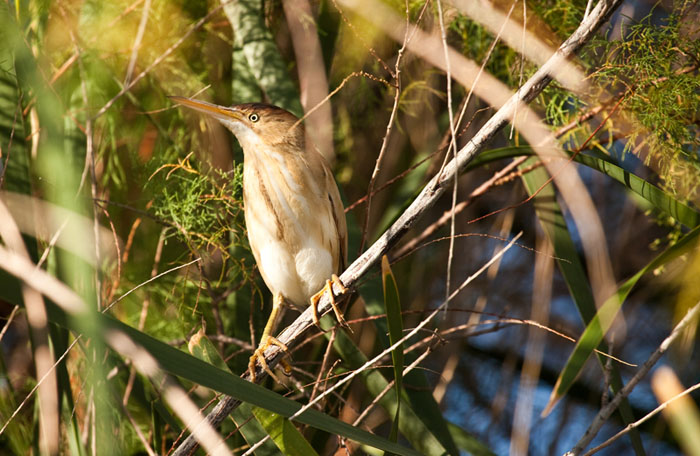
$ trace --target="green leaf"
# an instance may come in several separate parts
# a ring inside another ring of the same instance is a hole
[[[665,192],[649,182],[629,172],[614,164],[608,157],[601,155],[595,157],[590,155],[578,154],[575,159],[578,162],[603,173],[621,183],[634,192],[649,202],[652,206],[666,213],[682,224],[690,228],[694,228],[700,224],[700,213],[683,203],[673,198],[669,193]]]
[[[255,450],[257,456],[278,454],[278,450],[275,445],[285,454],[307,454],[312,455],[316,454],[309,443],[305,440],[303,436],[290,421],[276,413],[257,407],[253,407],[248,404],[244,403],[233,411],[232,416],[247,443],[252,446],[269,435],[273,442],[267,441]],[[188,349],[194,356],[224,371],[231,372],[214,345],[205,334],[204,326],[191,337],[188,343]],[[255,417],[256,421],[250,420],[251,413]]]
[[[448,424],[449,430],[455,442],[459,448],[466,451],[473,456],[494,456],[495,454],[487,447],[460,427],[455,424],[450,422]]]
[[[406,438],[422,455],[443,455],[447,453],[443,445],[437,439],[423,422],[419,414],[409,407],[401,407],[400,412],[399,430]],[[336,336],[334,347],[336,351],[343,359],[348,369],[357,369],[369,360],[343,331],[339,331]],[[385,390],[389,383],[378,369],[368,369],[361,374],[364,380],[367,389],[371,397],[376,397]],[[391,415],[395,415],[398,409],[396,391],[392,389],[379,400],[379,405]],[[321,319],[321,325],[325,330],[333,326],[332,320],[325,317]]]
[[[3,189],[25,194],[29,194],[31,189],[30,172],[30,152],[25,138],[29,135],[25,132],[22,101],[20,94],[20,87],[13,64],[14,60],[8,46],[0,45],[0,149],[3,153],[0,157],[0,181]],[[1,10],[5,9],[7,5],[0,5],[0,15],[4,14]],[[6,37],[0,31],[0,40],[5,41]]]
[[[670,194],[663,191],[653,184],[625,170],[613,163],[612,159],[602,155],[593,156],[580,153],[575,156],[574,161],[587,166],[609,176],[640,196],[655,208],[669,215],[679,222],[690,228],[694,228],[700,224],[700,212],[677,200]],[[497,160],[527,155],[535,155],[534,151],[528,146],[521,146],[490,150],[481,154],[469,164],[468,169],[472,169]]]
[[[459,451],[453,440],[442,411],[432,395],[433,385],[427,379],[423,370],[415,369],[403,377],[403,404],[399,429],[412,445],[425,454],[443,454],[458,455]],[[381,287],[378,278],[372,278],[364,282],[359,291],[366,310],[370,315],[377,316],[385,314]],[[348,337],[344,337],[335,348],[341,358],[353,368],[361,366],[367,359]],[[380,372],[373,372],[362,377],[371,394],[379,394],[389,384]],[[359,249],[361,229],[351,212],[347,216],[349,239],[349,251],[353,252]],[[378,318],[373,321],[379,338],[384,347],[389,345],[388,330],[385,318]],[[388,414],[393,414],[396,398],[395,392],[379,402],[380,406],[386,410]],[[409,354],[404,356],[409,364],[415,360],[415,356]],[[421,439],[420,435],[427,436],[431,434],[431,438]],[[438,444],[433,445],[433,436]],[[414,422],[406,420],[419,420]],[[414,413],[418,409],[420,413]]]
[[[580,372],[584,364],[593,351],[600,343],[612,324],[615,317],[629,294],[641,277],[665,264],[697,246],[700,227],[697,227],[683,237],[675,244],[664,251],[620,286],[615,294],[608,298],[598,311],[592,321],[588,324],[576,345],[557,381],[547,408],[550,409],[569,389]]]
[[[104,328],[117,330],[125,334],[155,357],[163,370],[197,384],[223,393],[240,400],[267,409],[288,418],[301,409],[302,405],[277,394],[267,389],[244,380],[170,346],[109,316],[96,313],[94,319],[99,321]],[[402,455],[419,455],[420,453],[350,425],[330,416],[309,408],[297,417],[296,421],[333,434],[339,435],[363,444]],[[61,309],[54,305],[48,305],[47,310],[52,321],[73,330],[79,327],[74,320]]]
[[[206,335],[204,325],[189,339],[188,344],[188,349],[191,354],[197,358],[202,360],[222,370],[230,372],[229,368],[219,354],[216,348]]]
[[[253,408],[253,414],[273,440],[283,455],[294,456],[313,456],[318,454],[309,443],[291,422],[278,414],[277,414],[258,407]]]
[[[403,336],[403,326],[399,293],[395,278],[391,269],[387,256],[383,255],[381,260],[382,278],[383,289],[390,343],[392,345],[399,341]],[[398,400],[396,406],[396,412],[390,436],[391,441],[398,441],[399,418],[400,414],[402,384],[404,361],[403,348],[403,344],[399,344],[391,353],[394,373],[395,390]]]
[[[531,170],[522,177],[526,189],[531,196],[535,191],[540,190],[534,200],[535,211],[545,232],[552,244],[559,268],[581,317],[585,325],[592,320],[596,312],[594,298],[586,273],[568,229],[565,218],[557,202],[554,187],[551,182],[547,185],[542,187],[549,180],[549,175],[544,167],[539,167]],[[626,398],[620,405],[619,410],[624,422],[628,424],[634,421],[634,416],[629,402]],[[610,374],[611,380],[611,389],[616,392],[622,388],[622,381],[618,368],[613,364]],[[641,439],[637,430],[633,429],[630,434],[635,451],[639,454],[644,454]],[[527,168],[540,159],[533,157],[524,163],[521,168]],[[597,356],[602,367],[607,361],[602,355]],[[606,352],[607,348],[603,342],[600,347],[602,351]]]
[[[4,190],[9,190],[24,194],[31,194],[30,161],[29,143],[25,140],[29,135],[25,128],[25,120],[23,114],[21,82],[18,78],[15,66],[15,51],[13,47],[20,45],[14,41],[20,40],[20,35],[10,14],[8,2],[2,2],[0,6],[0,187]],[[20,283],[4,271],[0,271],[0,295],[11,302],[22,302]],[[33,257],[36,250],[34,244],[27,243],[30,253]]]

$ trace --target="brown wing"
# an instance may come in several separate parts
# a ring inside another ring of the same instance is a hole
[[[331,210],[338,235],[339,255],[338,267],[336,273],[340,273],[345,269],[347,261],[347,227],[344,209],[337,184],[327,164],[324,159],[324,170],[325,186],[328,191],[328,199],[331,205]]]

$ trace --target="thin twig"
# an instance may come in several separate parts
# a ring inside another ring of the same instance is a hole
[[[86,137],[86,168],[89,168],[90,175],[91,193],[93,200],[92,208],[93,212],[93,228],[95,255],[96,268],[94,273],[96,309],[101,309],[102,293],[102,286],[99,266],[101,261],[100,248],[100,235],[99,212],[100,207],[97,202],[94,202],[98,195],[94,145],[93,130],[93,122],[88,113],[86,117],[85,133]],[[81,89],[84,106],[89,106],[88,92],[86,80],[86,75],[82,59],[82,54],[79,49],[77,41],[74,42],[78,55],[78,61],[81,77]]]
[[[388,65],[365,40],[358,31],[354,25],[347,17],[339,6],[336,0],[332,0],[336,9],[345,23],[348,27],[353,33],[360,42],[364,45],[367,50],[377,61],[392,77],[392,78],[396,78],[396,76]]]
[[[128,66],[123,86],[128,86],[131,80],[138,56],[138,52],[144,35],[150,11],[151,4],[151,0],[145,0],[145,3],[143,7],[141,19],[139,25],[132,49],[131,57]]]
[[[493,116],[446,167],[445,172],[434,177],[410,205],[383,235],[346,269],[339,279],[348,287],[353,287],[376,263],[435,203],[445,192],[445,179],[451,179],[454,173],[460,173],[507,122],[516,104],[531,101],[544,89],[551,80],[549,73],[553,65],[572,55],[593,36],[596,31],[619,5],[622,0],[601,0],[592,11],[588,18],[580,24],[579,28],[562,44],[556,54],[525,83]],[[308,308],[276,338],[289,347],[293,347],[305,332],[313,326],[312,310]],[[240,402],[233,397],[224,397],[207,416],[207,420],[215,426],[219,425]],[[196,439],[190,436],[174,451],[173,456],[189,454],[197,447]],[[274,367],[284,353],[275,345],[265,351],[265,360],[270,367]],[[319,313],[324,314],[332,310],[328,294],[324,294],[319,303]],[[256,373],[256,381],[262,381],[266,376],[262,369]],[[245,373],[243,377],[248,378],[249,374]],[[337,286],[335,292],[341,291]]]
[[[331,332],[327,345],[326,350],[324,354],[319,372],[311,392],[310,398],[312,401],[315,397],[322,382],[321,379],[323,375],[327,368],[330,358],[332,352],[333,344],[335,340],[338,328],[334,327]]]
[[[472,333],[460,336],[456,334],[463,331],[473,330],[475,326],[481,326],[496,325],[502,327],[509,325],[522,325],[531,326],[545,331],[556,336],[564,339],[572,343],[576,343],[576,339],[561,332],[533,320],[501,316],[492,313],[467,309],[449,309],[448,312],[465,312],[495,317],[492,319],[486,320],[482,320],[476,323],[468,323],[452,327],[436,333],[441,339],[448,340],[458,338],[471,337],[478,334]],[[404,354],[408,354],[429,343],[434,337],[433,333],[432,335],[416,342],[412,345],[404,349]],[[602,351],[595,349],[595,353],[599,354],[611,360],[626,366],[635,367],[638,365],[626,361]],[[434,310],[432,309],[426,309],[426,310],[402,312],[402,314],[408,314],[416,312],[426,312]],[[385,318],[385,315],[381,315],[380,318]]]
[[[523,18],[522,29],[521,44],[520,55],[519,76],[518,87],[522,86],[523,77],[524,77],[525,56],[525,52],[527,29],[527,11],[526,0],[522,0],[523,8]],[[512,140],[515,127],[515,120],[511,125],[509,137]],[[517,106],[513,118],[517,119]],[[509,21],[508,17],[504,22],[503,27],[505,27],[505,23]],[[516,4],[513,2],[513,6]]]
[[[127,92],[158,65],[177,49],[193,33],[204,25],[208,20],[219,12],[223,6],[233,0],[229,0],[212,9],[209,13],[198,21],[179,39],[157,58],[147,67],[127,84],[111,99],[93,116],[93,120],[98,118],[102,115],[123,95]]]
[[[387,394],[392,390],[396,380],[391,380],[382,391],[380,394],[375,397],[369,405],[365,407],[361,414],[353,421],[352,425],[356,427],[360,425],[361,423],[380,401]],[[405,377],[409,373],[423,361],[432,350],[428,349],[415,359],[410,365],[405,367],[401,374]],[[397,402],[399,399],[397,396]]]
[[[316,105],[304,113],[304,115],[295,122],[289,129],[289,132],[297,128],[307,117],[311,115],[325,103],[329,100],[345,86],[351,78],[362,76],[374,81],[379,82],[388,86],[392,86],[387,81],[364,71],[355,71],[346,76],[336,88],[332,91],[322,100]]]
[[[637,385],[647,374],[675,340],[679,337],[685,328],[697,318],[700,313],[700,301],[692,307],[673,329],[671,333],[649,357],[628,382],[613,398],[607,405],[599,411],[580,440],[567,455],[577,456],[587,447],[613,412],[616,410],[619,405],[634,389]]]
[[[452,151],[452,159],[456,158],[457,154],[456,129],[452,104],[452,85],[451,64],[442,7],[441,0],[437,0],[438,15],[440,28],[440,36],[444,54],[446,69],[447,101],[447,106],[449,122],[450,138],[450,145],[446,154],[446,158],[450,156],[450,151]],[[450,215],[450,239],[448,251],[448,256],[446,268],[445,293],[446,298],[450,295],[451,285],[451,277],[452,263],[454,254],[456,217],[455,216],[455,208],[457,201],[459,174],[455,172],[452,185],[452,197]],[[463,106],[466,109],[467,102]]]
[[[21,94],[14,112],[14,116],[9,136],[5,160],[0,171],[0,188],[4,188],[5,177],[11,155],[12,146],[18,118],[18,116],[21,111],[22,96]],[[2,148],[0,145],[0,159],[2,156]]]
[[[469,194],[467,198],[449,210],[444,212],[441,217],[430,225],[417,236],[411,239],[392,255],[395,258],[401,258],[408,254],[425,240],[433,234],[448,221],[467,207],[478,197],[485,193],[493,187],[499,185],[503,177],[505,176],[530,157],[524,156],[513,160],[480,185]]]
[[[396,182],[404,178],[411,172],[420,166],[438,153],[440,151],[436,151],[432,153],[421,159],[411,166],[389,180],[374,190],[371,194],[373,196],[387,188]],[[347,213],[353,210],[358,206],[363,203],[367,201],[368,195],[365,195],[349,205],[343,210]]]
[[[105,308],[103,312],[107,311],[116,304],[125,298],[130,294],[138,289],[155,280],[163,276],[175,271],[189,266],[202,260],[201,258],[197,258],[189,262],[175,267],[174,267],[163,272],[143,282],[129,290],[118,298],[112,302]]]
[[[363,250],[367,239],[370,221],[372,196],[376,179],[380,170],[382,162],[388,147],[390,137],[395,121],[396,114],[398,109],[401,92],[401,69],[400,64],[409,39],[409,15],[408,4],[406,4],[406,20],[407,24],[402,45],[398,51],[393,74],[395,85],[395,90],[393,104],[383,140],[374,167],[368,186],[367,193],[367,197],[359,251]]]
[[[634,422],[629,424],[623,429],[609,439],[597,446],[587,452],[584,456],[590,456],[613,443],[615,441],[629,432],[633,429],[638,427],[665,409],[666,409],[669,404],[699,389],[700,389],[700,382],[687,389],[664,402],[652,411],[640,419]]]
[[[79,338],[76,338],[69,346],[63,354],[58,358],[49,371],[45,372],[43,376],[38,380],[36,384],[19,405],[13,412],[12,414],[0,429],[0,435],[2,435],[5,430],[10,423],[13,419],[21,410],[25,404],[26,404],[36,391],[43,383],[46,378],[52,373],[54,369],[68,354],[74,345],[78,342]]]
[[[4,336],[12,323],[12,322],[20,307],[19,305],[15,305],[9,316],[8,316],[6,321],[5,324],[0,332],[0,343],[4,337]]]
[[[462,284],[439,306],[419,324],[400,339],[373,358],[369,360],[357,369],[320,395],[314,400],[302,407],[288,419],[292,420],[297,417],[316,403],[332,392],[359,375],[378,361],[408,340],[430,323],[438,314],[446,308],[449,302],[453,299],[477,277],[481,275],[490,265],[506,253],[523,233],[521,232],[514,237],[509,244],[508,244],[477,271],[462,282]]]
[[[133,417],[126,406],[126,404],[121,404],[121,410],[124,414],[129,422],[136,433],[138,438],[149,456],[157,456],[157,453],[153,449],[150,444],[147,437],[143,433],[139,425]]]

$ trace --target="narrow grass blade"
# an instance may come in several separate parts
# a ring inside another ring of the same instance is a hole
[[[677,200],[670,194],[662,190],[648,181],[618,166],[608,157],[601,154],[595,156],[578,153],[574,159],[575,162],[585,165],[602,173],[617,181],[644,199],[653,207],[667,214],[690,229],[700,225],[700,212],[684,203]],[[524,146],[489,150],[481,154],[469,165],[468,169],[476,168],[490,162],[507,158],[526,155],[535,155],[531,147]]]
[[[448,425],[449,430],[457,446],[462,450],[473,456],[495,456],[494,452],[480,442],[473,436],[460,427],[455,424],[450,422]]]
[[[280,415],[255,406],[253,413],[255,417],[278,447],[282,454],[289,456],[317,456],[318,454],[304,437],[297,429],[292,422]]]
[[[297,412],[303,405],[277,394],[265,388],[242,379],[172,347],[111,317],[98,313],[95,317],[106,329],[114,329],[124,333],[157,359],[162,369],[176,376],[181,377],[194,383],[223,393],[238,399],[288,417]],[[312,409],[306,411],[295,420],[321,430],[344,437],[369,446],[401,455],[411,456],[422,454],[413,450],[350,425],[328,415]],[[49,317],[51,321],[74,330],[78,327],[74,319],[56,306],[48,304]]]
[[[421,369],[414,369],[403,377],[404,388],[402,392],[404,405],[400,417],[400,431],[414,447],[425,454],[442,454],[459,455],[459,451],[453,440],[442,411],[432,395],[432,386]],[[381,284],[377,276],[366,281],[359,290],[367,312],[374,316],[384,315],[385,311],[383,304]],[[347,337],[343,337],[335,346],[337,352],[351,368],[360,366],[368,360]],[[377,395],[389,384],[380,372],[373,371],[362,377],[370,393]],[[347,217],[348,225],[350,253],[358,250],[362,231],[351,212]],[[384,347],[389,346],[388,329],[385,318],[376,318],[374,322],[377,336]],[[391,414],[397,397],[394,392],[380,401],[379,405]],[[405,354],[404,364],[409,364],[417,358],[411,354]]]
[[[389,340],[392,345],[401,339],[403,334],[403,326],[399,293],[395,278],[391,269],[387,256],[383,255],[381,264],[384,301],[389,331]],[[398,399],[397,403],[396,412],[389,440],[398,441],[398,436],[399,422],[401,402],[400,398],[403,387],[402,383],[404,362],[403,344],[399,344],[391,353],[394,373],[394,378],[396,395]]]
[[[685,253],[698,244],[698,237],[700,233],[700,227],[697,227],[682,238],[675,244],[664,251],[619,287],[617,292],[607,300],[598,311],[592,321],[588,324],[568,360],[558,379],[545,412],[549,411],[571,386],[580,372],[584,364],[596,347],[600,344],[630,292],[637,283],[641,277]]]
[[[419,414],[410,407],[404,406],[400,410],[399,430],[420,454],[437,456],[447,454],[444,447],[423,422]],[[343,359],[349,369],[356,369],[367,362],[367,358],[344,332],[338,332],[335,340],[334,347],[336,351]],[[378,369],[369,369],[362,374],[365,385],[371,397],[376,397],[386,389],[389,383]],[[377,402],[390,415],[395,415],[398,409],[396,391],[392,389]],[[331,326],[326,319],[322,319],[321,324],[324,329]]]
[[[566,221],[561,209],[556,200],[556,196],[553,184],[542,186],[549,180],[549,173],[542,166],[523,175],[522,179],[526,189],[530,195],[539,190],[534,202],[536,213],[545,232],[552,244],[559,268],[582,319],[585,324],[589,323],[595,316],[596,308],[591,288],[583,265],[567,227]],[[635,421],[629,402],[625,399],[620,406],[619,411],[625,424]],[[618,368],[613,365],[610,374],[612,390],[616,392],[622,388],[622,380]],[[634,430],[630,434],[633,446],[637,454],[644,455],[644,449],[638,431]],[[538,158],[534,157],[522,164],[522,168],[528,168],[536,162]],[[602,367],[606,362],[602,355],[597,356]],[[607,349],[603,341],[599,347],[604,353]]]
[[[59,389],[59,396],[60,412],[63,418],[63,425],[66,429],[66,434],[68,442],[72,455],[81,456],[86,455],[87,451],[82,442],[80,432],[80,428],[77,417],[74,412],[76,406],[71,386],[70,375],[66,366],[66,361],[58,362],[56,367],[57,379],[57,385]],[[69,349],[69,333],[66,329],[57,327],[56,325],[50,325],[50,332],[51,342],[57,357],[58,358]]]
[[[278,414],[258,407],[253,407],[248,404],[242,404],[232,414],[233,418],[247,443],[252,446],[269,435],[273,441],[266,441],[254,451],[257,456],[276,455],[281,450],[283,454],[316,455],[311,446],[291,422]],[[224,371],[230,372],[229,368],[219,354],[215,346],[206,336],[203,327],[191,337],[188,343],[188,349],[192,355]],[[252,414],[256,420],[250,420]]]

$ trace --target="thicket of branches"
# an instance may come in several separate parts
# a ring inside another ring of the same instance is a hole
[[[700,208],[700,7],[695,0],[653,3],[612,0],[470,1],[250,0],[218,1],[69,1],[0,2],[0,447],[15,454],[185,454],[195,441],[211,454],[432,454],[682,454],[697,454],[700,416],[690,394],[699,383],[697,345]],[[190,96],[223,105],[263,100],[303,116],[309,135],[332,164],[346,207],[352,265],[341,278],[354,290],[345,306],[351,333],[327,315],[317,330],[307,315],[289,311],[280,328],[291,349],[292,374],[278,383],[262,374],[256,386],[244,376],[272,303],[247,244],[242,205],[242,152],[232,135],[219,125],[173,107],[169,95]],[[200,423],[213,408],[224,409],[211,427]]]

